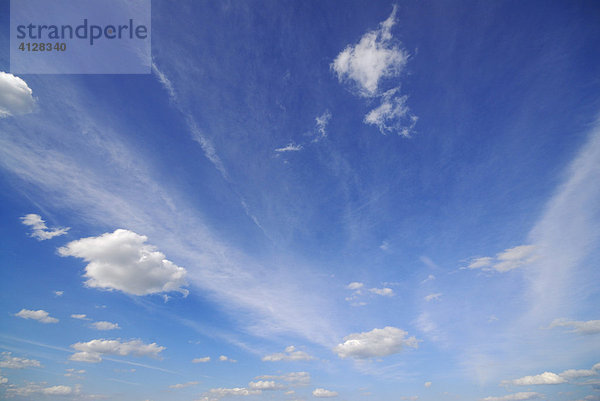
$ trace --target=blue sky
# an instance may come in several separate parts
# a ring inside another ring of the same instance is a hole
[[[600,7],[593,1],[557,2],[416,2],[234,2],[152,1],[152,75],[10,75],[8,1],[0,4],[0,56],[0,262],[0,398],[19,400],[316,400],[549,400],[600,400],[599,282],[600,245]]]

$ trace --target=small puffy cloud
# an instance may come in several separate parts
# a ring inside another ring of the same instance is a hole
[[[363,359],[361,358],[381,357],[401,352],[404,347],[408,347],[417,348],[419,340],[413,337],[406,338],[407,332],[398,328],[388,326],[382,329],[374,329],[368,332],[356,333],[344,337],[343,342],[332,349],[342,358],[350,357]]]
[[[71,318],[75,319],[84,320],[90,320],[87,316],[86,314],[71,314]]]
[[[267,375],[259,376],[254,379],[259,380],[269,380],[282,381],[286,382],[290,386],[306,386],[310,384],[311,378],[309,373],[301,371],[302,372],[292,372],[282,375]]]
[[[493,396],[482,398],[481,401],[524,401],[543,398],[543,394],[535,392],[518,392],[520,393],[515,393],[503,396],[493,397]]]
[[[435,280],[435,276],[431,274],[429,274],[427,278],[422,281],[421,284],[423,284],[429,281]]]
[[[61,297],[64,293],[64,291],[53,291],[53,292],[56,297]]]
[[[470,269],[495,270],[499,272],[506,272],[528,264],[533,262],[537,257],[535,252],[536,248],[534,245],[522,245],[507,249],[497,254],[496,257],[479,257],[472,259],[468,266],[465,268]]]
[[[175,384],[174,385],[170,385],[169,388],[175,389],[179,389],[197,385],[200,382],[196,381],[191,381],[191,382]]]
[[[580,334],[584,334],[588,335],[600,333],[600,320],[580,321],[576,321],[564,319],[556,319],[550,324],[549,328],[560,327],[568,327],[573,329],[570,331]]]
[[[295,346],[288,346],[283,353],[277,353],[265,356],[261,359],[264,361],[274,362],[277,361],[291,361],[310,360],[315,358],[303,351],[296,350]]]
[[[129,356],[128,355],[140,356],[158,357],[158,354],[166,348],[162,346],[158,346],[156,343],[148,344],[141,343],[141,340],[133,340],[126,342],[122,342],[118,340],[95,339],[88,342],[81,342],[71,345],[77,352],[70,357],[71,360],[85,362],[101,362],[101,355],[107,354],[110,355]]]
[[[297,145],[293,143],[289,143],[287,146],[280,148],[275,149],[275,152],[280,152],[278,153],[287,152],[294,152],[299,151],[303,149],[303,146],[298,144],[299,145]]]
[[[31,367],[41,367],[40,362],[36,360],[30,359],[21,358],[12,356],[12,352],[2,352],[0,355],[0,368],[15,369],[21,369]]]
[[[599,374],[599,372],[595,370],[593,368],[591,369],[570,369],[563,372],[559,374],[559,376],[568,380],[572,380],[587,377],[595,376]]]
[[[394,291],[390,288],[373,288],[369,289],[369,291],[374,294],[382,296],[387,296],[389,297],[394,296]]]
[[[249,382],[249,388],[253,390],[260,390],[264,391],[275,390],[279,389],[283,386],[277,384],[275,381],[257,381],[255,382]]]
[[[43,323],[56,323],[60,320],[49,316],[49,313],[43,310],[31,310],[23,309],[14,315],[25,319],[31,319],[39,321]]]
[[[433,300],[439,300],[440,298],[443,294],[441,293],[433,293],[424,297],[425,301],[429,302]]]
[[[54,228],[50,229],[46,226],[45,222],[40,215],[34,214],[28,214],[20,218],[23,224],[32,228],[32,232],[30,236],[37,239],[38,241],[47,240],[57,236],[65,235],[70,228]]]
[[[532,376],[527,376],[517,379],[502,382],[503,385],[508,385],[506,384],[521,386],[535,385],[556,384],[560,384],[568,382],[564,377],[551,372],[544,372],[544,373]]]
[[[329,110],[326,110],[322,115],[318,116],[315,118],[317,134],[317,140],[324,138],[327,136],[327,127],[332,116]]]
[[[260,394],[261,390],[242,388],[213,388],[215,389],[210,389],[209,393],[214,396],[221,398],[227,396],[247,396],[251,395]]]
[[[1,384],[5,384],[9,381],[8,380],[6,377],[0,376],[0,386]]]
[[[364,118],[364,123],[376,126],[382,134],[395,133],[404,137],[410,137],[419,118],[412,114],[407,104],[408,96],[398,96],[399,88],[395,88],[388,91],[383,94],[381,104],[376,108],[370,111]]]
[[[348,284],[346,288],[352,290],[356,290],[361,289],[364,285],[363,283],[359,282],[350,282],[352,283]]]
[[[67,372],[63,375],[66,377],[69,377],[82,379],[83,377],[77,375],[80,375],[86,373],[86,371],[82,369],[78,370],[73,368],[69,368],[64,370]]]
[[[194,358],[192,361],[192,363],[206,363],[210,361],[212,359],[208,356],[205,357],[198,358]]]
[[[32,91],[24,80],[12,74],[0,71],[0,118],[26,114],[32,112],[35,104],[34,99],[32,95]]]
[[[6,389],[6,394],[11,396],[28,397],[35,395],[60,396],[67,396],[79,394],[79,387],[73,387],[61,385],[51,386],[48,387],[45,383],[37,384],[31,382],[22,387],[11,386]]]
[[[348,46],[337,55],[331,66],[340,82],[349,82],[356,86],[361,96],[370,97],[377,95],[380,79],[398,76],[407,63],[409,56],[407,52],[399,47],[393,40],[391,30],[395,23],[397,7],[394,6],[392,13],[377,29],[364,34],[357,44]]]
[[[314,397],[321,398],[328,398],[337,397],[338,393],[334,391],[327,390],[323,388],[316,388],[312,393]]]
[[[233,359],[232,359],[224,355],[220,355],[222,356],[219,356],[219,361],[225,362],[229,362],[234,363],[238,361]]]
[[[188,291],[182,288],[185,284],[186,270],[166,259],[164,254],[156,250],[154,246],[146,244],[147,237],[128,230],[118,229],[112,233],[106,233],[97,237],[83,238],[69,243],[57,251],[62,256],[72,256],[84,259],[87,263],[85,276],[88,280],[84,283],[89,287],[121,291],[125,293],[136,295],[144,295],[164,292],[177,291],[187,295]]]
[[[119,325],[116,323],[114,323],[106,321],[99,321],[97,322],[92,323],[93,327],[98,330],[109,330],[120,329]]]
[[[424,383],[424,387],[428,388],[431,387],[432,384],[433,383],[429,381]]]

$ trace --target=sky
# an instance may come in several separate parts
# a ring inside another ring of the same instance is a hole
[[[9,60],[9,1],[0,2],[0,374],[0,398],[13,400],[256,401],[365,400],[600,401],[600,23],[600,5],[594,1],[230,1],[152,1],[152,74],[12,75]]]

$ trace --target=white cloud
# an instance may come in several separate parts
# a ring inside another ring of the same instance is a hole
[[[0,71],[0,118],[25,114],[32,112],[35,104],[34,99],[32,95],[32,91],[24,80],[12,74]]]
[[[333,351],[343,358],[349,357],[362,358],[381,357],[401,352],[404,347],[408,347],[417,348],[419,340],[414,337],[405,338],[408,333],[398,328],[388,326],[382,329],[374,329],[368,332],[350,334],[343,338],[344,342],[333,348]]]
[[[118,229],[111,233],[106,233],[100,236],[84,238],[71,242],[57,250],[61,256],[72,256],[81,258],[88,262],[85,275],[87,279],[85,283],[88,287],[117,290],[136,295],[144,295],[163,292],[178,291],[187,296],[187,290],[181,288],[185,283],[186,270],[166,259],[164,254],[156,250],[154,246],[146,245],[147,237],[125,229]]]
[[[49,316],[49,313],[43,310],[31,310],[23,309],[14,315],[25,319],[31,319],[39,321],[43,323],[56,323],[60,320]]]
[[[287,146],[280,148],[275,149],[275,152],[290,152],[299,151],[303,149],[302,145],[297,145],[293,143],[289,143]]]
[[[90,320],[87,316],[86,314],[71,314],[71,318],[82,320]]]
[[[598,372],[592,368],[593,369],[570,369],[563,372],[558,375],[568,380],[578,379],[579,378],[595,376],[599,374],[599,372]]]
[[[536,399],[543,398],[543,394],[535,392],[521,392],[502,396],[494,397],[492,396],[481,399],[481,401],[523,401]]]
[[[408,53],[396,45],[392,39],[391,29],[394,25],[397,8],[395,5],[389,18],[381,23],[379,28],[364,34],[356,45],[349,45],[336,57],[331,66],[337,75],[339,82],[351,82],[356,85],[361,95],[369,97],[377,95],[380,79],[399,75],[409,59]]]
[[[260,390],[264,391],[275,390],[279,389],[283,386],[276,384],[276,382],[274,381],[258,381],[254,382],[249,382],[249,388],[253,390]]]
[[[317,140],[321,139],[327,136],[327,126],[332,116],[329,110],[326,110],[322,115],[318,116],[315,118],[317,134],[318,134]]]
[[[285,348],[284,353],[277,353],[265,356],[261,359],[264,361],[274,362],[275,361],[289,361],[310,360],[315,358],[303,351],[296,350],[294,346],[289,346]]]
[[[432,384],[433,383],[429,381],[424,383],[424,387],[428,388],[431,387]]]
[[[11,386],[6,389],[6,393],[12,396],[28,397],[33,395],[64,396],[75,395],[79,394],[79,386],[74,387],[62,385],[50,386],[47,387],[45,383],[36,384],[31,382],[22,387]]]
[[[171,385],[168,387],[174,389],[179,389],[197,385],[200,382],[196,381],[192,381],[190,382],[182,383]]]
[[[572,332],[583,334],[596,334],[600,333],[600,320],[580,321],[575,321],[563,319],[556,319],[550,324],[549,328],[560,327],[569,327],[573,328]]]
[[[21,369],[31,367],[41,367],[40,362],[36,360],[30,359],[21,358],[12,356],[12,352],[2,352],[0,355],[0,368],[17,369]]]
[[[565,383],[568,381],[559,375],[551,372],[545,372],[538,375],[531,376],[527,376],[517,379],[502,382],[503,385],[510,384],[520,386],[534,385],[555,384],[560,384]]]
[[[64,293],[64,291],[53,291],[54,295],[58,297],[61,297]]]
[[[106,321],[99,321],[97,322],[92,323],[93,327],[98,330],[109,330],[120,329],[119,325],[116,323],[114,323]]]
[[[192,363],[206,363],[210,361],[212,359],[208,356],[205,357],[198,358],[194,358],[192,361]]]
[[[56,228],[50,229],[46,226],[45,222],[40,215],[34,214],[28,214],[20,218],[23,224],[32,228],[32,232],[30,236],[40,241],[50,239],[57,236],[65,235],[70,228]]]
[[[322,388],[316,388],[312,393],[313,396],[319,398],[326,398],[337,397],[338,393],[334,391],[327,390]]]
[[[535,252],[537,248],[533,245],[519,245],[505,250],[497,254],[495,258],[491,257],[480,257],[472,259],[467,268],[472,269],[495,270],[499,272],[506,272],[531,263],[535,261],[538,256]]]
[[[372,288],[368,290],[371,291],[369,292],[382,296],[387,296],[389,297],[394,296],[394,291],[390,288]]]
[[[383,94],[381,104],[376,108],[370,111],[364,118],[364,123],[376,126],[382,134],[394,133],[409,138],[419,118],[412,114],[409,108],[406,104],[408,97],[396,95],[400,88],[395,88],[388,91]]]
[[[350,282],[352,283],[348,284],[346,288],[352,290],[356,290],[361,289],[364,285],[363,283],[359,282]]]
[[[242,388],[215,388],[210,390],[210,394],[218,397],[233,396],[245,396],[259,394],[261,393],[261,390]]]
[[[435,275],[429,274],[427,278],[422,281],[421,284],[423,284],[429,281],[435,280]]]
[[[223,362],[228,362],[235,363],[238,361],[233,359],[232,359],[224,355],[220,355],[222,356],[219,356],[219,360]]]
[[[0,386],[1,384],[5,384],[9,381],[8,380],[6,377],[0,376]]]
[[[293,372],[282,375],[265,375],[256,377],[255,379],[260,380],[270,380],[283,381],[287,382],[291,386],[306,386],[310,384],[311,378],[310,374],[307,372],[300,371],[302,372]]]
[[[443,294],[441,293],[433,293],[424,297],[425,301],[429,302],[433,300],[439,300],[440,298]]]
[[[166,348],[162,346],[158,346],[156,343],[146,344],[142,343],[141,340],[133,340],[126,342],[122,342],[118,340],[95,339],[85,343],[79,342],[70,346],[78,352],[77,352],[70,357],[71,360],[85,362],[101,362],[101,355],[112,355],[127,356],[129,355],[140,356],[158,357],[158,354]]]

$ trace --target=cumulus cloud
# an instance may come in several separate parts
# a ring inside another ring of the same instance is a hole
[[[508,384],[520,386],[534,385],[555,384],[560,384],[568,382],[564,377],[551,372],[546,372],[537,375],[527,376],[517,379],[502,382],[503,386]]]
[[[190,382],[182,383],[171,385],[168,387],[174,389],[179,389],[197,385],[200,382],[196,381],[192,381]]]
[[[69,358],[74,361],[89,362],[93,363],[102,361],[101,355],[111,355],[126,356],[130,355],[139,356],[147,356],[156,358],[160,352],[166,348],[155,343],[147,344],[142,343],[141,340],[133,340],[126,342],[122,342],[118,340],[95,339],[88,342],[79,342],[71,345],[77,352]]]
[[[382,296],[387,296],[389,297],[394,296],[394,291],[390,288],[373,288],[369,289],[369,291],[374,294]]]
[[[156,250],[154,246],[146,244],[147,237],[128,230],[118,229],[112,233],[106,233],[96,237],[83,238],[69,243],[57,251],[62,256],[72,256],[84,259],[87,263],[85,276],[88,280],[84,283],[89,287],[111,290],[116,290],[135,295],[144,295],[163,292],[178,291],[187,296],[188,291],[180,287],[186,284],[185,280],[186,270],[166,259],[164,254]]]
[[[267,355],[262,358],[263,361],[275,362],[276,361],[289,361],[310,360],[315,358],[303,351],[296,350],[295,346],[289,346],[285,348],[284,353],[278,353]]]
[[[290,386],[306,386],[310,384],[311,378],[309,372],[300,371],[302,372],[292,372],[282,375],[267,375],[259,376],[254,379],[259,380],[269,380],[282,381],[286,382]]]
[[[247,396],[251,395],[260,394],[261,390],[242,388],[214,388],[209,391],[211,395],[221,398],[227,396]]]
[[[71,314],[71,318],[82,320],[90,320],[87,316],[86,314]]]
[[[6,394],[11,396],[28,397],[35,395],[60,396],[65,396],[76,395],[80,393],[78,385],[74,387],[62,385],[48,386],[44,383],[39,384],[31,382],[22,387],[11,386],[6,389]]]
[[[587,335],[600,333],[600,320],[580,321],[576,321],[564,319],[556,319],[550,324],[549,328],[560,327],[568,327],[573,329],[570,331],[580,334],[587,334]]]
[[[299,151],[303,149],[303,146],[298,144],[299,145],[297,145],[293,143],[289,143],[287,146],[280,148],[275,149],[275,152],[292,152]]]
[[[337,397],[338,393],[334,391],[327,390],[323,388],[316,388],[312,393],[314,397],[321,398],[326,398]]]
[[[59,320],[53,317],[50,317],[48,312],[41,310],[31,310],[23,309],[14,315],[25,319],[31,319],[39,321],[43,323],[57,323]]]
[[[543,398],[543,394],[535,392],[518,392],[520,393],[515,393],[503,396],[496,397],[492,396],[481,399],[481,401],[523,401],[536,399]]]
[[[432,384],[433,383],[429,381],[424,383],[424,387],[428,388],[431,387]]]
[[[404,347],[408,347],[417,348],[419,340],[413,337],[406,338],[407,332],[398,328],[388,326],[382,329],[374,329],[368,332],[356,333],[344,337],[343,342],[332,349],[342,358],[350,357],[357,358],[361,358],[381,357],[401,352]]]
[[[350,282],[352,283],[348,284],[346,288],[352,290],[356,290],[361,289],[364,285],[363,283],[359,282]]]
[[[505,250],[497,254],[496,257],[481,257],[473,258],[467,267],[469,269],[495,270],[499,272],[506,272],[528,264],[533,262],[538,257],[535,253],[536,247],[533,245],[519,245]]]
[[[424,297],[425,301],[429,302],[433,300],[439,300],[439,298],[444,294],[440,293],[433,293]]]
[[[206,363],[210,361],[212,359],[208,356],[205,357],[198,358],[194,358],[192,361],[192,363]]]
[[[409,138],[419,118],[411,113],[409,107],[406,105],[408,97],[398,95],[399,88],[395,88],[388,91],[383,94],[381,104],[376,108],[370,111],[364,118],[364,123],[376,126],[382,134],[394,133]]]
[[[23,224],[32,228],[32,232],[30,236],[37,239],[38,241],[47,240],[57,236],[65,235],[70,228],[69,227],[63,228],[54,228],[50,229],[46,226],[45,222],[40,215],[34,214],[28,214],[20,218]],[[60,295],[62,295],[62,291],[60,291]]]
[[[219,356],[219,361],[225,362],[229,362],[234,363],[238,361],[234,359],[232,359],[224,355],[220,355],[222,356]]]
[[[275,390],[280,389],[282,386],[278,384],[274,381],[257,381],[255,382],[249,382],[249,388],[253,390],[260,390],[264,391]]]
[[[60,291],[56,290],[57,291],[53,291],[54,295],[57,297],[61,297],[64,293],[64,291]]]
[[[32,91],[24,80],[12,74],[0,71],[0,118],[26,114],[32,112],[35,104],[34,99],[32,95]]]
[[[340,82],[350,82],[357,87],[360,95],[368,97],[376,95],[378,91],[378,86],[381,79],[399,75],[407,63],[409,56],[407,52],[399,47],[393,40],[391,30],[395,23],[397,7],[394,6],[392,13],[377,29],[364,34],[357,44],[348,46],[336,57],[331,66]]]
[[[120,329],[119,325],[116,323],[114,323],[106,321],[99,321],[97,322],[92,323],[93,327],[98,330],[109,330]]]
[[[31,367],[42,367],[39,361],[31,359],[27,359],[18,357],[14,357],[11,352],[2,352],[0,355],[0,368],[15,369],[21,369]]]

